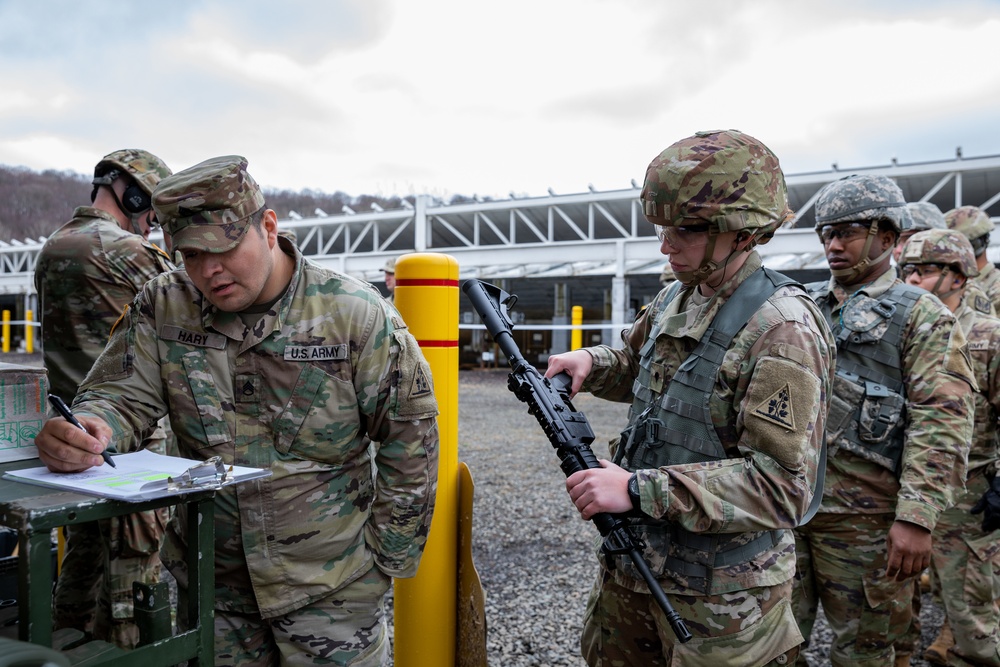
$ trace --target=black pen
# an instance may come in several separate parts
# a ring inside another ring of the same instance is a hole
[[[71,412],[69,408],[59,396],[52,394],[48,394],[48,398],[51,404],[62,417],[75,426],[87,433],[86,429],[75,417]],[[117,467],[107,449],[101,452],[102,459],[113,468]]]

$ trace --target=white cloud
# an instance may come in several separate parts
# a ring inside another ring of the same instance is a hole
[[[216,154],[245,154],[258,181],[275,187],[386,194],[430,193],[505,196],[508,192],[583,191],[589,182],[602,189],[627,187],[661,148],[699,129],[738,128],[766,141],[791,172],[840,165],[885,164],[893,154],[903,160],[946,159],[957,144],[973,155],[1000,153],[1000,140],[989,120],[1000,112],[1000,70],[991,66],[993,37],[1000,29],[1000,6],[974,1],[939,3],[756,1],[547,0],[481,4],[463,0],[293,1],[276,5],[250,0],[252,12],[229,0],[177,3],[167,16],[153,4],[130,17],[134,32],[101,33],[113,12],[74,12],[52,16],[19,2],[0,7],[0,20],[31,36],[29,52],[0,49],[0,162],[40,168],[72,168],[88,174],[95,160],[113,148],[140,145],[160,155],[177,170]]]
[[[0,141],[0,155],[4,156],[5,164],[22,165],[39,171],[49,169],[74,169],[73,165],[90,165],[90,167],[81,167],[75,170],[85,174],[92,173],[94,165],[103,154],[95,159],[93,154],[85,149],[81,149],[73,142],[57,136],[39,134],[26,136],[17,139]]]

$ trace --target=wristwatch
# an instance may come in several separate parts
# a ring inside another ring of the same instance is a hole
[[[634,472],[628,480],[627,490],[633,509],[637,511],[641,512],[641,501],[637,476]]]

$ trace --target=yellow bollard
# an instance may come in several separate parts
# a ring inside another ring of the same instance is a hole
[[[579,328],[583,321],[583,310],[582,306],[573,306],[571,316],[572,326],[574,327],[571,331],[571,350],[579,350],[582,346],[582,329]]]
[[[25,337],[26,353],[31,354],[33,353],[33,340],[34,336],[33,317],[33,311],[29,309],[30,310],[26,310],[25,319]]]
[[[2,310],[2,352],[7,354],[10,350],[10,328],[11,314],[9,310]]]
[[[396,283],[394,301],[410,331],[419,343],[432,371],[435,394],[440,412],[438,419],[440,443],[436,504],[425,551],[416,577],[394,581],[394,659],[396,667],[450,667],[456,664],[458,539],[458,317],[459,309],[458,262],[453,256],[435,253],[409,253],[400,257],[395,266]]]

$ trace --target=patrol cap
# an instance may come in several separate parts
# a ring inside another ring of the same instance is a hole
[[[911,228],[912,220],[903,193],[899,186],[888,177],[879,175],[860,175],[854,174],[826,184],[821,190],[815,205],[815,227],[846,222],[888,220],[898,234]]]
[[[250,217],[265,206],[265,198],[257,183],[247,171],[248,160],[244,157],[232,155],[212,158],[162,180],[153,192],[152,203],[159,222],[171,237],[174,248],[220,253],[234,248],[242,239],[250,223]]]
[[[390,274],[395,274],[395,268],[396,258],[390,258],[386,260],[386,261],[383,267],[383,271]]]
[[[906,205],[912,217],[912,225],[908,231],[917,232],[932,229],[946,229],[948,228],[944,215],[937,206],[930,202],[911,202]]]
[[[978,267],[971,243],[965,236],[955,230],[945,229],[932,229],[916,233],[909,239],[904,247],[899,261],[900,265],[911,264],[939,264],[951,266],[967,278],[976,277],[979,272]]]
[[[970,241],[988,234],[993,230],[993,224],[988,215],[977,206],[965,205],[949,211],[944,215],[947,226],[965,235]]]

